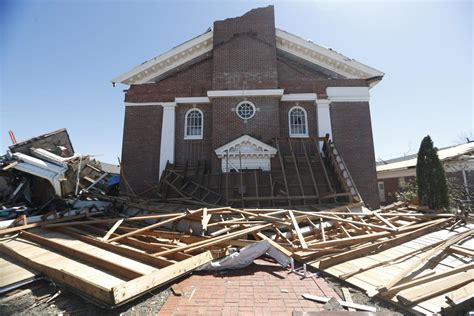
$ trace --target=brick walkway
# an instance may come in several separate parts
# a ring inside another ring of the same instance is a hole
[[[323,305],[318,303],[306,300],[301,295],[305,293],[330,297],[339,297],[321,277],[303,279],[274,263],[260,259],[246,269],[208,273],[196,273],[178,283],[177,287],[183,292],[182,296],[171,295],[161,309],[158,315],[290,315],[294,311],[323,311]]]

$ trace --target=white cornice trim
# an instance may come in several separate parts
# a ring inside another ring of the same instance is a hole
[[[124,103],[126,107],[133,106],[159,106],[163,103],[161,102],[137,102],[139,103],[131,102],[126,102]]]
[[[286,94],[282,96],[281,101],[285,102],[298,101],[316,101],[317,97],[317,94],[315,93],[299,93],[295,94]]]
[[[282,89],[260,89],[256,90],[216,90],[208,91],[207,94],[209,98],[230,97],[249,97],[268,96],[279,97],[283,96],[284,90]]]
[[[135,67],[131,70],[111,80],[113,83],[134,84],[142,84],[147,82],[170,70],[175,68],[183,64],[212,50],[213,46],[213,32],[209,31],[190,40],[158,56]]]
[[[210,103],[210,101],[208,97],[176,97],[175,99],[175,103],[182,104],[193,104],[206,103]]]
[[[339,74],[347,78],[358,79],[366,79],[378,76],[383,76],[384,73],[347,57],[331,49],[326,48],[279,29],[276,29],[276,48],[303,59]],[[163,74],[200,56],[213,50],[213,31],[209,31],[173,48],[168,51],[137,66],[125,73],[111,80],[113,83],[134,84],[144,84]]]
[[[332,102],[368,102],[370,99],[369,87],[327,87],[326,92],[328,99]]]
[[[331,49],[325,48],[310,41],[305,40],[297,36],[282,30],[276,28],[276,48],[301,58],[337,73],[349,79],[365,79],[377,76],[383,76],[384,73],[347,57]]]
[[[137,102],[138,103],[130,102],[126,102],[124,103],[126,107],[135,106],[157,106],[170,107],[174,107],[176,106],[176,102]]]

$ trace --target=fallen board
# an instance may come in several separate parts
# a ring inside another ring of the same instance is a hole
[[[446,240],[447,238],[466,231],[473,228],[474,224],[466,224],[468,225],[459,227],[452,231],[444,229],[433,232],[380,252],[360,258],[349,260],[324,269],[324,272],[330,274],[366,291],[369,295],[373,295],[394,277],[419,258],[419,254],[389,264],[383,265],[358,273],[347,278],[345,276],[356,271],[390,259],[396,258],[404,253],[408,253],[434,243]],[[456,254],[447,253],[441,256],[435,256],[431,258],[423,265],[423,269],[419,269],[420,273],[405,277],[402,281],[409,281],[426,274],[438,272],[445,272],[458,267],[474,262],[472,258]],[[445,297],[450,292],[428,299],[410,307],[419,313],[429,315],[438,313],[443,309],[448,309],[449,305]],[[470,238],[464,242],[463,246],[469,249],[473,247],[474,239]],[[395,295],[387,298],[397,305],[401,306]],[[421,285],[411,289],[421,288]],[[404,290],[399,293],[403,294]]]
[[[0,242],[0,253],[9,257],[27,267],[43,273],[48,277],[92,299],[101,306],[114,307],[122,304],[133,298],[180,276],[218,257],[214,252],[204,251],[196,255],[162,268],[158,268],[81,241],[55,231],[33,230],[27,233],[7,239]],[[115,269],[104,269],[104,264],[96,264],[92,261],[86,262],[90,257],[84,256],[79,259],[73,255],[80,252],[102,259],[101,263],[108,262],[126,267],[130,270],[134,270],[140,276],[132,278],[122,275]],[[47,243],[41,244],[42,237],[50,243],[58,243],[69,249],[68,253],[51,248]],[[33,234],[39,239],[38,243],[26,239],[28,234]],[[0,273],[2,277],[6,277],[3,269]]]

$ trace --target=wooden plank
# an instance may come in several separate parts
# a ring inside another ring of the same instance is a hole
[[[445,296],[446,299],[450,305],[457,305],[474,297],[474,281],[471,281],[471,282],[464,286],[456,290],[449,293]]]
[[[149,265],[158,268],[166,267],[174,263],[174,262],[147,254],[136,250],[109,243],[104,242],[98,239],[86,236],[82,234],[78,231],[74,229],[70,228],[62,228],[60,232],[63,234],[66,234],[76,239],[103,249],[119,254],[123,256]]]
[[[346,302],[353,303],[353,301],[350,293],[348,288],[344,287],[341,288],[343,295],[344,299]],[[356,311],[356,309],[351,307],[349,307],[348,310],[351,311]]]
[[[302,182],[301,177],[299,170],[298,165],[295,154],[293,148],[291,138],[288,138],[288,141],[292,156],[292,158],[294,165],[297,177],[298,182],[300,189],[301,195],[303,198],[303,205],[306,205],[305,194]]]
[[[255,186],[257,201],[257,207],[260,207],[259,193],[258,182],[257,175],[257,171],[254,170],[254,178]]]
[[[284,247],[282,246],[278,243],[273,240],[262,233],[258,231],[257,235],[260,239],[265,240],[267,240],[271,245],[284,254],[289,257],[291,257],[292,256],[292,252],[288,250]]]
[[[305,159],[309,170],[313,185],[313,187],[315,191],[315,195],[319,196],[320,195],[319,190],[317,186],[317,184],[312,166],[310,160],[305,144],[303,139],[301,137],[300,141],[301,140],[302,147],[305,155]],[[318,201],[319,202],[320,202],[319,198]]]
[[[409,232],[399,235],[391,239],[384,240],[372,243],[372,244],[358,248],[350,250],[344,253],[325,258],[315,262],[312,262],[311,265],[319,269],[324,269],[331,266],[348,260],[357,258],[365,255],[374,251],[379,252],[383,250],[403,243],[418,237],[424,235],[432,230],[437,228],[447,223],[450,219],[442,219],[428,224],[425,226],[414,231]]]
[[[1,229],[0,232],[0,236],[2,236],[8,234],[16,233],[22,230],[33,228],[55,223],[61,223],[67,221],[83,218],[85,217],[85,214],[80,214],[82,215],[70,216],[52,220],[38,222],[11,228]],[[99,215],[99,213],[92,214],[89,215]],[[101,212],[100,212],[101,215],[103,213]]]
[[[275,139],[275,144],[276,146],[279,159],[280,165],[282,169],[282,173],[284,181],[285,188],[287,197],[291,196],[290,195],[289,188],[287,180],[285,168],[283,159],[281,153],[280,147],[279,146],[278,139]],[[288,205],[291,206],[292,204],[290,199],[288,199]]]
[[[155,256],[162,256],[170,254],[181,251],[185,252],[185,253],[203,249],[207,247],[213,246],[232,239],[236,239],[241,236],[257,231],[258,231],[271,226],[272,224],[271,223],[264,225],[260,225],[242,230],[237,231],[224,236],[214,237],[214,238],[194,243],[184,246],[176,248],[163,251],[153,254]]]
[[[25,239],[54,250],[58,251],[71,257],[75,259],[75,258],[106,270],[110,272],[126,279],[133,279],[143,275],[144,274],[134,270],[116,263],[112,261],[104,259],[98,256],[72,248],[63,245],[57,242],[48,239],[38,235],[23,231],[20,236],[21,239]]]
[[[377,212],[373,212],[372,214],[384,223],[389,227],[393,229],[394,230],[398,230],[398,228],[394,226],[391,222],[386,219],[380,214]]]
[[[116,304],[124,302],[142,293],[153,289],[181,276],[210,261],[218,257],[210,251],[205,251],[205,252],[159,270],[112,288],[114,304]]]
[[[102,287],[63,270],[58,270],[46,265],[37,262],[19,253],[7,246],[8,243],[0,243],[0,252],[16,260],[26,266],[32,269],[40,272],[57,282],[68,286],[72,289],[75,289],[80,291],[107,304],[114,304],[111,289]]]
[[[151,225],[146,226],[146,227],[135,230],[108,240],[107,242],[110,242],[119,240],[123,238],[132,236],[136,234],[162,226],[168,223],[174,223],[181,219],[182,219],[190,215],[202,212],[202,208],[198,210],[192,211],[171,218]]]
[[[448,248],[448,250],[449,252],[464,256],[469,257],[474,257],[474,251],[458,245],[453,245]]]
[[[295,218],[292,210],[288,210],[288,214],[289,214],[295,230],[299,240],[300,244],[303,249],[308,249],[308,245],[306,243],[302,234],[299,226]]]
[[[337,300],[342,306],[346,307],[350,307],[353,308],[360,310],[372,312],[376,312],[377,310],[375,307],[359,304],[348,302],[339,299]],[[302,296],[306,299],[313,301],[319,302],[326,303],[330,300],[330,298],[307,294],[303,294]]]
[[[451,238],[439,245],[427,252],[422,254],[419,258],[412,263],[405,269],[395,276],[391,281],[384,285],[385,286],[379,290],[382,292],[389,290],[409,273],[410,273],[421,264],[431,257],[437,253],[458,242],[466,238],[474,233],[474,229],[471,229],[466,232],[461,233]]]
[[[359,268],[356,270],[345,274],[340,276],[341,279],[347,279],[355,275],[375,268],[381,266],[394,263],[397,261],[402,259],[416,254],[420,252],[420,251],[424,251],[437,245],[441,243],[441,241],[439,241],[439,242],[425,246],[422,248],[416,249],[412,251],[405,253],[402,254],[395,257],[390,257],[389,259],[385,260],[379,261],[369,266],[363,268]]]
[[[411,306],[428,299],[445,293],[469,283],[474,279],[474,270],[470,270],[465,272],[464,272],[441,279],[434,282],[430,282],[423,287],[405,291],[403,294],[397,295],[397,298],[402,304]]]
[[[122,218],[123,219],[119,219],[106,234],[102,239],[102,241],[107,241],[110,236],[116,231],[119,226],[123,223],[124,219]]]
[[[411,281],[403,283],[399,285],[393,287],[389,290],[380,294],[384,296],[389,296],[408,288],[414,287],[418,285],[423,284],[445,278],[446,277],[474,269],[474,263],[470,263],[472,264],[468,264],[443,272],[438,272],[434,274],[423,277],[417,278]]]

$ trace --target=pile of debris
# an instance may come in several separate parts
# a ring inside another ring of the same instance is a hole
[[[180,198],[173,204],[141,199],[135,196],[118,196],[119,173],[90,157],[75,153],[66,130],[62,129],[11,146],[8,154],[0,158],[0,294],[9,291],[42,275],[101,306],[114,308],[181,277],[194,270],[244,269],[256,259],[265,255],[272,258],[286,269],[303,277],[311,277],[314,271],[330,275],[363,291],[370,297],[376,296],[409,311],[430,314],[446,311],[455,312],[473,303],[474,269],[474,226],[468,213],[442,213],[400,202],[375,211],[368,210],[359,198],[341,203],[335,196],[332,206],[320,204],[314,209],[302,200],[303,207],[280,208],[273,197],[267,209],[261,198],[255,200],[259,208],[213,207],[208,206],[231,200],[219,198],[220,202],[207,203],[206,197],[213,196],[198,185],[192,185],[181,178],[164,177],[172,184],[193,192],[191,200],[203,207],[192,210],[182,203],[190,200],[188,196]],[[372,312],[372,307],[339,300],[341,306]],[[333,303],[334,299],[304,294],[305,299]],[[287,194],[288,205],[298,202]],[[254,176],[255,188],[260,184]]]
[[[149,206],[141,210],[130,208],[125,212],[134,215],[123,217],[111,216],[97,210],[0,230],[0,235],[4,237],[0,244],[0,252],[25,266],[43,274],[104,306],[118,306],[204,265],[206,269],[241,268],[265,253],[302,276],[307,276],[310,267],[323,271],[366,291],[371,296],[376,295],[401,306],[425,313],[433,313],[471,300],[474,270],[472,244],[474,229],[470,218],[464,215],[421,211],[417,208],[399,204],[374,211],[367,210],[359,203],[318,212],[281,209],[269,209],[203,208],[176,213],[167,213]],[[327,300],[308,295],[308,299]],[[150,214],[153,210],[161,214]]]
[[[61,212],[71,209],[71,205],[66,202],[65,198],[71,198],[76,199],[81,193],[90,191],[110,194],[117,191],[119,175],[117,171],[104,171],[103,164],[88,156],[75,153],[66,130],[62,129],[36,137],[9,147],[9,152],[5,155],[0,157],[0,219],[13,219],[24,216],[43,215],[52,211]]]

